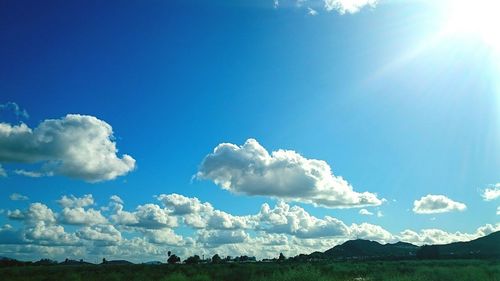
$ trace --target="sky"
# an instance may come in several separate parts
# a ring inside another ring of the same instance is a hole
[[[254,256],[260,259],[326,250],[349,239],[366,239],[387,243],[405,241],[419,245],[466,241],[500,230],[500,33],[496,30],[495,1],[359,0],[114,1],[7,1],[0,2],[0,255],[29,261],[41,258],[99,260],[126,259],[137,262],[152,260],[165,261],[168,250],[186,259],[189,255]]]

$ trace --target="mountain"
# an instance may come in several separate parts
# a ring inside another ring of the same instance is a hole
[[[420,247],[409,243],[401,242],[390,244],[383,244],[373,241],[359,239],[355,240],[351,240],[336,246],[324,252],[315,252],[308,255],[300,255],[293,258],[296,260],[310,260],[333,259],[341,260],[352,259],[358,260],[363,259],[411,259],[418,258],[422,259],[447,258],[500,258],[500,231],[489,234],[489,235],[466,242],[458,242],[441,245],[425,245]]]
[[[500,258],[500,231],[489,234],[489,235],[482,237],[466,242],[458,242],[442,245],[434,245],[438,250],[439,257],[463,257],[486,258]]]
[[[359,240],[351,240],[336,246],[324,252],[323,256],[330,259],[349,259],[356,258],[360,259],[367,258],[396,258],[411,257],[416,255],[416,252],[419,247],[409,243],[399,242],[392,244],[383,244],[373,241],[357,239]]]

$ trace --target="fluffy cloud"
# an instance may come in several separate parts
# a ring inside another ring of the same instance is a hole
[[[112,225],[102,225],[96,226],[91,227],[87,226],[83,228],[76,232],[76,235],[80,238],[100,243],[103,245],[111,245],[116,244],[121,241],[122,237],[120,232]]]
[[[198,233],[198,241],[208,246],[216,246],[224,244],[228,244],[243,243],[249,240],[249,235],[242,230],[212,230],[208,231],[204,230],[200,230]]]
[[[372,240],[384,243],[394,241],[394,236],[389,232],[381,227],[380,226],[366,223],[360,224],[352,224],[349,229],[350,233],[350,237],[353,239],[361,239]]]
[[[240,194],[255,195],[261,195],[319,205],[331,208],[344,208],[381,205],[382,201],[375,194],[367,192],[359,193],[354,191],[351,185],[341,177],[333,175],[330,167],[325,161],[305,158],[296,152],[289,150],[282,150],[274,151],[270,154],[255,139],[248,139],[242,147],[228,143],[223,143],[217,146],[212,153],[206,156],[202,162],[196,178],[211,180],[224,189]]]
[[[432,214],[449,212],[456,211],[462,211],[466,210],[466,205],[462,203],[454,201],[443,195],[427,195],[418,200],[414,200],[414,205],[413,212],[420,214]]]
[[[26,196],[18,193],[12,193],[9,197],[10,200],[15,201],[23,201],[28,200],[30,199]]]
[[[111,196],[108,211],[100,215],[103,219],[92,221],[87,214],[91,205],[96,205],[94,198],[89,194],[81,197],[63,196],[59,201],[59,209],[54,211],[41,203],[33,203],[25,210],[6,211],[9,218],[19,220],[22,227],[16,228],[10,225],[0,226],[0,252],[10,256],[25,259],[32,259],[36,256],[62,259],[74,256],[86,257],[94,260],[104,256],[108,259],[126,259],[137,261],[164,259],[168,250],[184,258],[194,254],[209,256],[216,254],[234,256],[244,254],[261,258],[276,257],[281,251],[287,256],[326,250],[349,239],[368,239],[386,243],[401,240],[417,244],[437,244],[474,239],[500,230],[500,224],[489,224],[479,227],[474,233],[448,232],[438,229],[425,229],[417,231],[408,229],[398,234],[392,234],[379,225],[364,223],[347,225],[338,219],[329,216],[315,217],[302,208],[280,201],[273,207],[263,204],[259,212],[242,216],[237,216],[214,208],[210,203],[177,194],[163,194],[156,197],[164,206],[148,203],[136,207],[133,212],[124,211],[123,200],[117,196]],[[66,219],[65,209],[72,210],[76,224],[66,228],[61,225]],[[198,225],[188,220],[197,216],[199,220]],[[182,230],[183,235],[176,233],[178,229]]]
[[[291,207],[287,204],[283,202],[279,202],[272,210],[268,204],[263,204],[259,213],[256,217],[258,221],[257,228],[270,233],[281,233],[293,235],[302,238],[315,238],[347,235],[348,231],[347,226],[341,221],[331,217],[327,216],[323,219],[319,219],[311,215],[302,208],[295,206]]]
[[[326,10],[329,11],[333,11],[333,10],[337,11],[341,14],[345,14],[348,13],[353,14],[358,12],[363,8],[368,6],[373,8],[374,7],[378,4],[378,0],[324,0],[324,5]]]
[[[158,229],[163,228],[174,227],[178,226],[177,217],[171,215],[169,210],[162,208],[155,204],[145,204],[137,207],[135,212],[124,211],[120,204],[117,209],[115,214],[110,217],[117,224],[127,226],[143,228],[150,229]]]
[[[482,197],[483,197],[485,201],[491,201],[500,198],[500,183],[497,183],[497,184],[490,186],[492,187],[486,188],[483,192]]]
[[[85,209],[81,207],[74,208],[64,208],[60,214],[60,221],[65,224],[78,225],[90,225],[103,224],[107,223],[107,219],[97,210],[91,209]]]
[[[94,199],[92,195],[88,194],[81,197],[76,197],[73,195],[68,196],[64,195],[57,201],[61,206],[65,208],[86,207],[92,205],[94,205]]]
[[[112,127],[107,123],[92,116],[71,114],[59,119],[49,119],[42,122],[34,129],[29,128],[26,124],[12,125],[5,123],[0,123],[0,162],[35,163],[43,163],[43,174],[49,175],[58,174],[91,182],[96,182],[113,179],[126,174],[135,168],[135,160],[130,156],[126,154],[120,157],[117,154],[116,144],[113,140],[113,134]]]

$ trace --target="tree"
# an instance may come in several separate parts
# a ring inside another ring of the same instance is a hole
[[[186,264],[196,264],[200,263],[201,260],[199,256],[197,255],[193,255],[195,256],[188,257],[185,261]]]
[[[169,258],[171,255],[171,251],[168,251],[167,254]]]
[[[215,254],[212,258],[212,260],[211,258],[212,263],[217,264],[222,262],[222,261],[221,257],[217,254]]]
[[[286,259],[286,257],[282,254],[284,253],[280,253],[278,260],[281,261],[285,261]]]
[[[102,264],[106,264],[107,262],[107,261],[104,257],[102,260]]]
[[[170,264],[175,264],[181,261],[181,259],[177,256],[175,254],[171,254],[168,259],[167,262]]]

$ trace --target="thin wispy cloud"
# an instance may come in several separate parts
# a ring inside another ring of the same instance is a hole
[[[0,104],[0,117],[2,113],[10,112],[16,116],[18,118],[27,119],[30,117],[29,116],[28,112],[24,109],[21,108],[17,103],[13,102],[6,102],[8,103]]]
[[[9,197],[10,200],[15,201],[22,201],[29,200],[29,197],[21,194],[19,193],[12,193]]]

